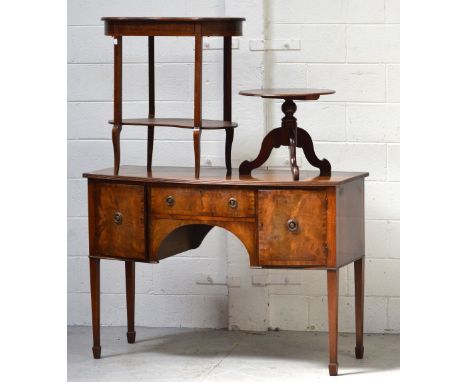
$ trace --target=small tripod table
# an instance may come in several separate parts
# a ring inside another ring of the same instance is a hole
[[[317,100],[322,95],[334,94],[335,90],[323,89],[302,88],[300,89],[259,89],[247,90],[239,92],[240,95],[249,96],[254,96],[273,99],[284,99],[282,106],[282,110],[285,115],[282,119],[282,123],[280,128],[275,128],[265,136],[261,146],[260,152],[254,161],[246,161],[242,162],[239,168],[240,175],[250,175],[252,170],[257,168],[264,164],[269,157],[273,148],[278,148],[281,146],[289,146],[291,170],[295,181],[299,180],[299,171],[296,158],[296,147],[302,148],[306,158],[311,165],[320,169],[320,176],[331,176],[331,165],[327,159],[319,159],[314,150],[313,142],[309,134],[303,129],[297,126],[297,119],[294,117],[297,107],[294,100]]]

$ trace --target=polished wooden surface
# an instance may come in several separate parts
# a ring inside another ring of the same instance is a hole
[[[135,263],[132,261],[125,261],[125,268],[126,290],[127,316],[127,339],[128,343],[134,343],[136,335],[134,326],[135,304]]]
[[[365,263],[365,256],[353,262],[354,263],[354,272],[355,294],[355,317],[356,339],[355,355],[357,359],[362,359],[364,354],[363,337],[364,327],[363,329],[364,319],[364,285]]]
[[[151,188],[151,203],[153,215],[191,215],[219,217],[255,217],[255,195],[254,191],[238,189],[206,188],[198,188],[195,192],[193,188],[179,187],[155,187]]]
[[[286,170],[269,170],[259,169],[255,172],[255,176],[243,175],[239,175],[238,171],[234,169],[231,176],[227,176],[224,169],[212,167],[205,167],[201,169],[201,176],[198,180],[194,177],[193,168],[173,167],[153,167],[151,171],[147,171],[146,167],[138,166],[122,166],[119,175],[115,176],[112,168],[84,173],[83,176],[90,179],[120,182],[129,182],[141,184],[147,183],[173,185],[183,184],[188,185],[225,186],[253,188],[264,187],[299,188],[309,188],[333,186],[347,183],[360,178],[364,178],[368,176],[369,172],[345,172],[333,171],[330,176],[320,176],[318,172],[305,170],[301,171],[301,177],[298,182],[292,181],[290,172]]]
[[[338,320],[339,274],[339,269],[335,269],[333,270],[327,270],[327,284],[328,302],[328,306],[329,352],[329,372],[330,376],[336,376],[338,373]]]
[[[145,192],[144,187],[134,185],[112,184],[104,183],[106,184],[90,184],[92,201],[89,206],[89,219],[92,220],[92,226],[94,230],[89,232],[91,245],[90,252],[95,256],[122,258],[131,258],[141,260],[146,260],[145,237]]]
[[[159,17],[103,17],[105,32],[106,35],[115,36],[123,35],[130,36],[194,36],[198,34],[202,36],[238,36],[242,35],[242,23],[246,18],[226,17]]]
[[[130,119],[123,119],[121,123],[122,125],[135,126],[162,126],[183,128],[192,129],[195,127],[195,123],[193,119],[185,118],[134,118]],[[238,124],[234,122],[225,121],[221,120],[212,120],[202,119],[200,127],[204,129],[221,129],[234,128],[238,126]],[[110,120],[108,124],[114,124],[114,120]]]
[[[147,168],[150,169],[153,161],[154,126],[169,126],[181,128],[191,128],[193,132],[194,166],[195,178],[200,176],[201,137],[203,129],[226,129],[225,152],[226,173],[230,174],[232,170],[231,157],[234,129],[238,125],[231,121],[232,87],[232,36],[242,36],[242,24],[245,19],[224,17],[218,18],[142,17],[102,17],[105,24],[105,34],[114,37],[114,118],[109,122],[113,125],[112,136],[114,152],[114,174],[119,175],[121,157],[120,146],[120,136],[123,125],[147,126],[148,130],[147,149]],[[193,119],[169,118],[155,118],[155,83],[154,62],[155,36],[193,36],[195,40],[194,59],[194,96]],[[122,36],[148,36],[148,91],[149,109],[147,118],[122,119]],[[203,56],[203,36],[220,36],[224,37],[223,56],[223,121],[203,120],[202,105],[203,82],[202,78]]]
[[[154,36],[149,36],[148,39],[148,120],[151,120],[155,118],[155,75],[154,62],[155,58],[154,55],[155,51],[154,46]],[[148,130],[147,143],[147,168],[151,170],[152,164],[153,153],[154,139],[154,125],[150,123],[147,123]],[[122,125],[125,125],[124,121],[122,121]]]
[[[324,269],[327,273],[330,361],[329,366],[330,375],[338,375],[338,308],[339,268],[353,262],[355,271],[356,357],[363,358],[364,274],[364,179],[369,173],[349,173],[333,172],[328,176],[320,176],[315,172],[302,171],[303,180],[293,181],[288,171],[258,170],[256,178],[237,174],[228,177],[223,169],[207,168],[197,180],[192,169],[176,168],[154,168],[149,171],[146,167],[122,166],[117,177],[111,168],[84,174],[88,180],[91,295],[93,320],[93,355],[100,358],[99,315],[99,259],[125,260],[127,302],[127,341],[132,344],[135,339],[134,321],[135,291],[135,262],[153,263],[198,247],[213,227],[221,227],[233,233],[244,245],[248,253],[250,266],[268,268],[301,268]]]
[[[258,245],[260,265],[275,266],[326,266],[328,253],[327,244],[327,194],[325,189],[312,191],[296,190],[289,191],[281,190],[259,190],[258,195],[258,217],[259,245]],[[291,227],[287,226],[289,221],[296,226]]]
[[[122,37],[118,36],[114,40],[114,113],[112,137],[114,156],[114,174],[118,175],[120,164],[120,136],[122,128],[121,119],[122,121]]]
[[[223,46],[223,120],[227,123],[232,123],[232,50],[232,37],[229,36],[224,37]],[[233,139],[234,139],[234,129],[237,125],[238,124],[232,125],[225,128],[226,133],[225,156],[225,160],[227,172],[227,175],[231,175],[232,171],[231,155]]]
[[[223,21],[227,22],[236,21],[245,21],[245,18],[241,17],[137,17],[139,16],[133,17],[108,16],[106,17],[101,17],[101,20],[106,21],[115,21],[119,22],[134,21],[154,23],[161,23],[174,22],[187,23],[210,22],[214,22]]]
[[[100,259],[89,257],[90,275],[90,285],[91,305],[92,315],[93,337],[93,345],[92,349],[94,358],[98,359],[101,357],[100,334]]]
[[[347,264],[360,255],[364,253],[365,244],[364,240],[365,234],[364,220],[365,222],[364,211],[364,179],[359,180],[351,183],[346,187],[337,187],[335,200],[336,204],[336,246],[336,263],[338,266]]]
[[[322,95],[327,95],[334,94],[336,91],[329,89],[301,88],[272,88],[270,89],[256,89],[244,90],[239,92],[240,95],[249,96],[253,96],[265,98],[278,99],[305,100],[316,100]]]

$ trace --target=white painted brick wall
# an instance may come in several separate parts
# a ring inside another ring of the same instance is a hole
[[[371,172],[366,184],[366,286],[365,331],[370,332],[399,332],[399,0],[273,0],[266,2],[247,0],[162,1],[146,0],[125,1],[87,0],[68,0],[68,21],[68,320],[71,325],[90,324],[86,183],[81,177],[82,172],[112,166],[112,149],[108,119],[112,118],[112,40],[103,33],[102,16],[245,16],[244,35],[236,39],[233,57],[233,119],[239,123],[233,146],[233,161],[236,166],[243,160],[255,157],[266,130],[279,126],[281,114],[278,102],[237,96],[239,90],[264,86],[334,88],[338,93],[315,102],[299,102],[297,115],[300,125],[312,134],[319,156],[328,158],[336,170]],[[165,260],[158,265],[137,264],[136,321],[137,325],[203,327],[255,330],[274,328],[292,330],[327,330],[326,273],[307,270],[273,270],[249,269],[247,251],[235,236],[219,228],[213,230],[199,248]],[[188,38],[156,38],[156,111],[162,116],[183,117],[191,114],[193,94],[193,41]],[[129,117],[145,115],[147,111],[146,39],[128,38],[124,40],[124,114]],[[125,325],[124,267],[122,262],[103,261],[102,266],[102,325]],[[154,165],[193,166],[191,133],[181,129],[161,128],[156,131]],[[222,76],[220,39],[209,38],[210,48],[204,51],[204,117],[217,118],[222,116],[221,92]],[[354,331],[354,289],[353,266],[347,266],[340,271],[340,331]],[[122,131],[122,163],[144,165],[146,129],[127,128]],[[203,135],[202,164],[224,165],[224,132],[208,132]],[[274,45],[277,40],[295,40],[294,50],[251,50],[251,40],[257,45],[265,39]],[[287,158],[287,149],[276,150],[268,165],[281,167]],[[300,152],[299,161],[302,169],[311,167]]]

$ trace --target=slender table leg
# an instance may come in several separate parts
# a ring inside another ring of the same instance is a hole
[[[328,301],[328,312],[329,334],[329,372],[330,376],[336,376],[338,373],[337,351],[338,347],[338,304],[339,282],[339,268],[334,270],[327,270]]]
[[[224,121],[232,121],[232,36],[228,36],[224,38],[223,61],[223,87],[224,91],[223,102],[224,100],[223,109],[223,117]],[[225,154],[225,160],[228,177],[232,172],[232,168],[231,157],[232,145],[234,134],[234,128],[227,128],[226,131]]]
[[[126,286],[127,315],[127,327],[128,325],[127,337],[128,343],[134,343],[136,334],[134,326],[135,304],[135,263],[132,261],[126,261],[125,264]]]
[[[200,141],[202,121],[202,48],[203,38],[201,34],[201,26],[196,26],[195,45],[195,59],[194,104],[194,123],[193,138],[194,142],[195,164],[195,177],[199,179],[200,173]]]
[[[154,141],[154,126],[148,126],[147,143],[147,170],[151,170],[152,164],[153,151]]]
[[[154,55],[154,36],[148,36],[148,64],[149,104],[148,118],[155,118],[155,90]],[[148,126],[147,149],[147,169],[150,170],[152,166],[153,149],[154,141],[154,126]]]
[[[120,134],[122,127],[122,36],[114,37],[114,125],[112,131],[112,138],[114,153],[114,175],[118,175],[120,164]]]
[[[356,337],[356,341],[355,354],[357,359],[362,359],[364,354],[363,337],[364,306],[364,289],[365,257],[363,256],[362,258],[354,262],[355,295],[355,307]]]
[[[225,153],[225,160],[227,172],[226,175],[229,176],[232,174],[232,166],[231,157],[232,145],[234,137],[234,128],[226,128],[226,132]]]
[[[99,359],[101,355],[100,336],[100,259],[90,258],[89,257],[90,271],[91,302],[92,312],[93,338],[93,345],[92,349],[94,358]]]

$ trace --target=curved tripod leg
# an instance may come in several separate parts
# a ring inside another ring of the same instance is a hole
[[[282,145],[289,146],[289,139],[287,130],[283,128],[275,128],[266,135],[262,142],[261,148],[259,153],[257,157],[252,161],[247,161],[242,162],[239,168],[239,175],[250,175],[252,170],[257,168],[264,164],[269,157],[273,148],[277,148]]]
[[[115,125],[112,130],[112,137],[114,156],[114,175],[118,175],[119,171],[120,163],[120,133],[122,129],[122,125]]]
[[[297,128],[297,147],[302,148],[306,158],[311,165],[320,169],[320,176],[331,176],[331,166],[328,160],[324,159],[320,160],[317,156],[314,149],[313,142],[309,134],[305,130],[301,128]]]
[[[299,181],[299,170],[297,164],[296,154],[297,138],[297,133],[296,129],[289,129],[289,145],[290,161],[291,169],[293,176],[293,180],[297,181],[298,179]]]
[[[225,129],[226,131],[225,153],[225,160],[227,172],[227,176],[231,175],[232,171],[231,154],[232,146],[234,135],[234,128],[230,127]]]

